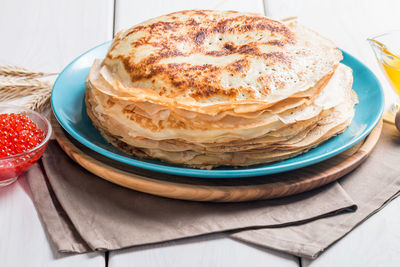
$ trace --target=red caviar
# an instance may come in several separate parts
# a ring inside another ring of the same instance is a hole
[[[0,158],[18,154],[22,153],[31,149],[35,147],[42,142],[45,137],[44,132],[32,121],[26,115],[20,114],[16,114],[13,113],[9,114],[0,114]]]
[[[23,172],[38,160],[41,156],[46,146],[45,145],[37,149],[33,149],[36,147],[45,139],[45,134],[27,115],[10,113],[11,114],[0,114],[0,187],[3,183],[8,184],[11,179],[15,179]]]

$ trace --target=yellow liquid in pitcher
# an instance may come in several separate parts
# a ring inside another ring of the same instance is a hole
[[[400,95],[400,58],[394,57],[393,57],[389,55],[388,56],[384,55],[382,59],[381,64],[385,73],[387,74],[387,76],[391,82],[393,88],[398,95]]]
[[[375,53],[384,73],[385,73],[392,86],[393,90],[395,91],[398,96],[400,96],[400,58],[400,54],[396,54],[392,52],[382,43],[378,41],[373,39],[369,39],[370,43],[372,43],[375,51]],[[394,123],[396,114],[400,108],[400,97],[398,97],[392,104],[389,110],[386,111],[383,116],[383,119],[388,122]]]
[[[388,50],[386,46],[380,42],[376,40],[369,40],[371,41],[376,44],[376,45],[381,51],[381,58],[379,61],[383,69],[391,83],[393,88],[396,93],[400,96],[400,55],[393,54],[392,52]]]

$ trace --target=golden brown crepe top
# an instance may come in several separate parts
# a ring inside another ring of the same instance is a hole
[[[298,92],[306,90],[314,85],[323,77],[332,72],[342,58],[341,53],[330,41],[296,23],[285,24],[258,14],[229,11],[189,10],[170,14],[149,20],[117,34],[102,65],[109,74],[105,76],[115,89],[132,95],[137,101],[144,100],[158,104],[171,103],[194,106],[226,105],[231,108],[234,103],[244,104],[276,102]]]

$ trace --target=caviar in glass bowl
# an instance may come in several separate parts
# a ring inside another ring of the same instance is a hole
[[[10,105],[0,105],[0,187],[15,182],[19,175],[26,170],[40,158],[46,147],[52,133],[51,125],[45,117],[38,113],[29,109],[22,107]]]

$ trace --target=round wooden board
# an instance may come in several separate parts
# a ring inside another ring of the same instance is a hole
[[[85,169],[102,178],[119,185],[139,191],[159,196],[178,199],[197,201],[228,202],[237,202],[266,199],[270,199],[292,195],[311,190],[329,183],[338,179],[353,170],[366,159],[377,143],[382,129],[382,120],[366,139],[348,150],[326,161],[297,170],[279,174],[257,177],[226,179],[206,179],[176,176],[148,171],[122,164],[107,158],[85,147],[70,137],[52,116],[51,121],[56,138],[61,147],[71,158]]]

